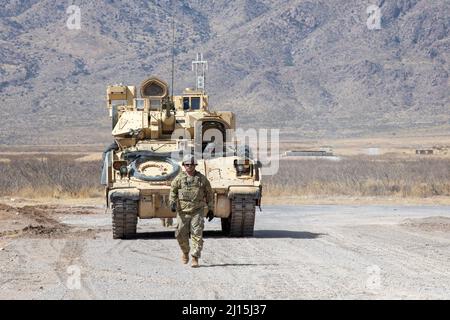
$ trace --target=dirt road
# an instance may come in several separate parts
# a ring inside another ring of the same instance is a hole
[[[162,228],[159,219],[140,221],[137,240],[112,240],[109,215],[101,205],[88,205],[22,206],[8,203],[0,206],[0,299],[206,299],[450,299],[450,206],[266,206],[261,213],[257,213],[255,237],[251,238],[224,238],[220,233],[220,221],[206,222],[205,246],[200,268],[194,269],[180,263],[180,253],[171,229]]]

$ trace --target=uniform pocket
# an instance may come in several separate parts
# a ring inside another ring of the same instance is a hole
[[[198,189],[189,189],[187,190],[182,190],[180,193],[180,200],[187,201],[195,201],[197,198],[199,191]]]

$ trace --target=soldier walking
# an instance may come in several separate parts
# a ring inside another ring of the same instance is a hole
[[[178,225],[175,234],[177,240],[182,251],[182,263],[187,264],[189,260],[189,253],[191,253],[192,259],[192,267],[199,267],[199,260],[203,246],[203,238],[204,220],[203,215],[205,204],[208,206],[208,222],[214,218],[213,207],[213,193],[210,183],[206,177],[195,169],[197,163],[193,155],[185,155],[182,164],[185,169],[172,181],[170,193],[170,203],[172,212],[177,212],[177,221]],[[191,248],[189,242],[189,233],[191,236]]]

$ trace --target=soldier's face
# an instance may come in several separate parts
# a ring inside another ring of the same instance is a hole
[[[192,173],[195,171],[195,167],[196,165],[195,164],[191,164],[185,163],[184,166],[187,173]]]

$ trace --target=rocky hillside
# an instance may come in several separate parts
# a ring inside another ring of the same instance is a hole
[[[20,143],[25,144],[49,143],[53,144],[106,142],[110,140],[110,124],[105,105],[105,86],[111,83],[138,84],[149,75],[158,75],[170,81],[171,63],[171,14],[175,13],[176,27],[176,92],[193,85],[194,78],[189,65],[197,52],[202,52],[209,63],[207,87],[214,109],[231,110],[237,113],[240,125],[246,127],[280,127],[285,136],[327,137],[354,136],[406,130],[449,130],[450,124],[449,78],[450,29],[449,22],[450,2],[446,0],[392,0],[366,1],[354,0],[316,1],[286,0],[214,0],[151,1],[123,0],[72,1],[81,9],[81,29],[70,30],[66,25],[69,15],[66,11],[69,4],[54,0],[8,0],[0,7],[0,95],[1,101],[0,144]],[[366,8],[371,4],[377,4],[381,10],[381,29],[373,30],[368,29]]]

